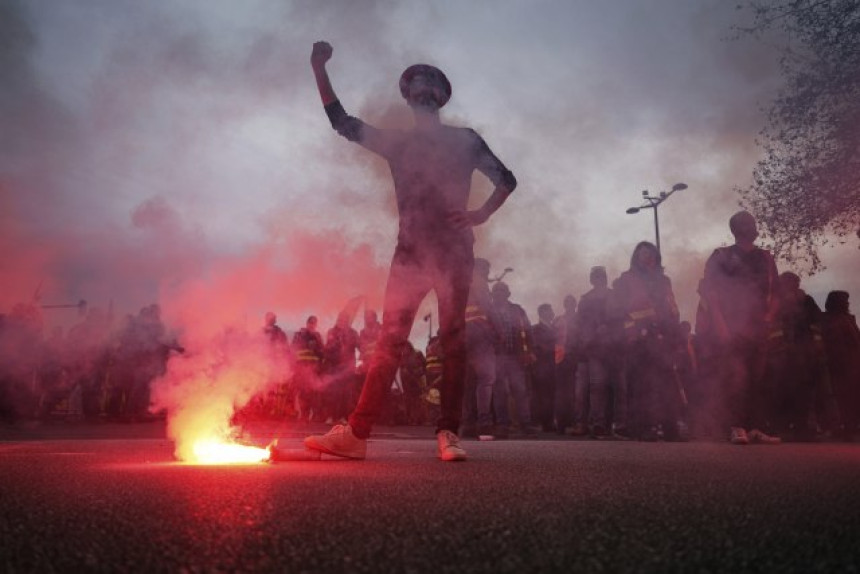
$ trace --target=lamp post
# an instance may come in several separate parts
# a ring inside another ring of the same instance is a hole
[[[674,192],[683,190],[689,187],[684,183],[677,183],[667,192],[663,191],[657,196],[651,196],[647,190],[642,191],[643,200],[646,202],[638,207],[631,207],[626,210],[626,214],[635,214],[644,209],[652,209],[654,214],[654,218],[656,245],[658,252],[661,252],[658,212],[659,205],[670,197]]]

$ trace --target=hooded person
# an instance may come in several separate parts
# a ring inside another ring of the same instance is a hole
[[[451,97],[451,85],[444,73],[432,66],[420,64],[406,68],[399,80],[399,90],[414,115],[414,127],[409,130],[380,129],[347,114],[332,88],[326,65],[334,51],[327,42],[316,42],[310,57],[322,103],[333,128],[342,136],[387,160],[392,176],[399,217],[399,230],[384,298],[381,336],[358,402],[346,425],[337,425],[327,434],[307,437],[306,447],[342,457],[365,459],[367,438],[381,413],[420,304],[431,290],[436,292],[440,322],[440,337],[445,359],[440,391],[440,417],[437,423],[437,454],[444,461],[465,460],[466,454],[459,442],[458,432],[462,411],[464,378],[466,369],[465,314],[474,261],[472,228],[487,221],[516,187],[516,179],[474,130],[442,124],[439,111]],[[476,210],[467,209],[473,172],[478,170],[495,185],[492,195]]]
[[[628,396],[628,419],[631,433],[642,440],[677,439],[680,416],[680,398],[672,374],[672,350],[679,337],[679,314],[670,279],[664,272],[660,252],[654,244],[644,241],[636,245],[631,258],[629,269],[621,274],[613,288],[620,312],[624,314],[625,352],[625,374]]]

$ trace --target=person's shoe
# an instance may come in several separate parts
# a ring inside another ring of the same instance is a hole
[[[630,435],[628,429],[624,426],[617,426],[613,423],[611,434],[611,438],[615,440],[630,440]]]
[[[356,437],[350,425],[336,425],[329,432],[324,435],[314,435],[304,438],[304,444],[306,448],[335,456],[356,459],[364,459],[366,455],[367,440]]]
[[[444,461],[466,461],[466,452],[460,445],[459,437],[451,431],[444,430],[437,433],[438,457]]]
[[[772,445],[781,444],[782,439],[778,437],[769,435],[758,429],[754,429],[749,432],[748,437],[750,442],[762,444],[767,444]]]
[[[565,430],[565,434],[572,436],[584,436],[589,433],[585,425],[581,423],[577,423]]]
[[[749,437],[745,429],[741,427],[731,427],[730,440],[731,444],[740,445],[745,445],[749,444]]]
[[[605,438],[608,434],[606,428],[602,425],[596,424],[591,427],[590,436],[595,439],[601,439]]]
[[[540,434],[540,429],[536,427],[529,425],[524,425],[522,428],[522,433],[524,437],[529,438],[535,438]]]
[[[477,437],[479,441],[491,441],[495,439],[494,429],[493,429],[492,425],[482,425],[477,428]]]
[[[494,438],[500,440],[505,440],[509,438],[509,430],[507,426],[501,425],[495,426]]]

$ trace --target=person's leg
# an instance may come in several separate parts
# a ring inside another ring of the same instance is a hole
[[[439,254],[434,275],[434,288],[437,294],[440,325],[440,339],[443,351],[442,379],[440,383],[440,417],[437,423],[437,433],[446,430],[455,434],[458,432],[462,410],[466,363],[465,315],[474,263],[471,247],[458,246],[445,253]]]
[[[349,417],[349,423],[356,437],[367,438],[384,405],[391,384],[397,370],[404,346],[410,332],[419,305],[429,291],[430,284],[418,262],[405,258],[399,250],[395,254],[388,280],[383,307],[382,333],[355,409]]]
[[[487,429],[492,426],[492,402],[493,392],[496,375],[496,362],[495,351],[491,343],[487,343],[482,346],[475,348],[474,353],[470,358],[475,373],[476,387],[477,422],[480,429]]]
[[[588,361],[588,394],[589,398],[590,430],[596,435],[601,435],[606,434],[609,430],[607,423],[608,399],[609,395],[608,378],[608,374],[603,360],[592,356]]]
[[[509,374],[510,369],[508,355],[500,354],[496,354],[496,378],[493,389],[493,407],[497,426],[501,429],[507,430],[510,426],[510,417],[509,404],[510,388],[509,383],[510,379]]]
[[[576,362],[570,357],[565,357],[563,361],[558,365],[556,381],[554,407],[555,408],[556,428],[558,433],[561,434],[572,424],[573,400],[576,371]]]
[[[585,360],[578,363],[576,374],[574,378],[574,391],[573,412],[574,434],[585,434],[587,427],[589,407],[589,389],[590,367],[589,361]]]
[[[461,419],[461,434],[475,434],[477,423],[477,406],[476,391],[477,377],[474,365],[474,352],[471,348],[467,348],[467,365],[464,382],[463,405]]]
[[[629,437],[628,420],[628,401],[629,395],[628,391],[627,376],[623,357],[621,363],[614,365],[611,369],[610,379],[613,390],[612,397],[613,403],[612,430],[613,434],[621,438]]]
[[[525,433],[529,432],[532,424],[531,417],[530,399],[527,385],[526,372],[524,367],[518,357],[512,357],[510,364],[510,370],[509,377],[511,393],[513,394],[514,404],[516,411],[520,430]]]

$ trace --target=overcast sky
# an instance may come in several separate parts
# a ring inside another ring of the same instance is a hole
[[[515,194],[478,233],[477,253],[490,259],[496,272],[509,266],[512,300],[522,303],[534,321],[538,304],[547,301],[560,311],[564,294],[583,295],[591,265],[606,265],[611,279],[626,269],[635,243],[655,239],[652,212],[627,215],[646,189],[655,194],[681,181],[689,185],[659,208],[664,261],[685,318],[693,319],[703,262],[715,247],[732,242],[726,220],[739,208],[735,187],[747,185],[759,152],[754,140],[763,123],[762,111],[781,84],[772,45],[727,38],[745,16],[726,0],[502,1],[378,1],[344,2],[117,0],[0,0],[0,110],[4,123],[0,144],[0,272],[4,286],[0,313],[41,289],[43,303],[87,302],[126,313],[160,300],[170,320],[220,324],[238,319],[257,323],[266,309],[276,310],[288,331],[299,327],[308,313],[320,313],[325,329],[348,296],[364,294],[378,307],[397,229],[391,181],[384,163],[332,131],[322,110],[308,61],[312,42],[324,38],[335,47],[329,68],[335,89],[348,111],[380,126],[408,127],[411,117],[396,88],[399,75],[410,63],[423,62],[440,66],[453,84],[453,97],[442,113],[446,123],[474,127],[520,180]],[[821,305],[830,289],[845,289],[860,298],[856,241],[823,254],[829,270],[803,283]],[[476,175],[472,200],[482,202],[491,190],[488,182]]]

